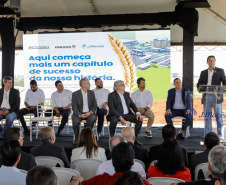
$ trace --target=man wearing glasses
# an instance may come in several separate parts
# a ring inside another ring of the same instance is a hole
[[[143,118],[138,110],[136,106],[130,97],[130,94],[127,92],[125,92],[125,85],[123,81],[119,80],[114,82],[114,90],[113,92],[109,94],[108,98],[109,114],[107,118],[110,120],[110,136],[113,137],[115,133],[116,126],[119,120],[123,124],[121,125],[126,125],[126,121],[129,121],[135,123],[135,134],[136,138],[134,143],[135,145],[142,146],[142,144],[137,141],[137,137],[140,132],[142,125]],[[132,109],[135,114],[132,113],[130,108],[132,108]]]
[[[82,78],[79,83],[79,84],[81,88],[80,90],[73,92],[72,97],[72,103],[73,117],[72,115],[74,133],[75,135],[75,139],[74,144],[77,144],[77,142],[79,134],[80,127],[80,123],[82,120],[86,120],[87,122],[86,126],[92,128],[96,120],[96,113],[97,105],[94,93],[92,90],[88,90],[90,89],[90,83],[88,79],[86,78]]]
[[[103,82],[100,78],[96,78],[95,81],[96,88],[94,89],[93,89],[95,96],[97,104],[97,112],[98,120],[98,124],[97,131],[99,136],[101,133],[104,121],[104,116],[107,115],[107,111],[108,107],[107,104],[108,94],[111,92],[107,89],[103,88]]]

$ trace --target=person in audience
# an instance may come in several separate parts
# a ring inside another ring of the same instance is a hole
[[[130,172],[127,172],[120,176],[116,181],[114,185],[143,185],[143,183],[142,179],[138,173],[136,172],[128,171]]]
[[[28,171],[26,179],[26,185],[56,185],[58,184],[57,181],[58,180],[56,175],[52,169],[47,166],[40,165],[40,166],[35,167]]]
[[[89,128],[84,128],[79,135],[78,144],[78,148],[73,149],[72,151],[71,162],[78,159],[86,159],[88,158],[97,159],[103,162],[107,160],[105,152],[105,149],[98,147],[98,146],[95,135],[91,128],[87,127]]]
[[[151,127],[152,127],[154,120],[154,114],[152,110],[150,110],[152,106],[153,101],[153,97],[151,92],[145,89],[145,80],[144,78],[140,78],[137,80],[137,84],[139,89],[131,94],[131,98],[138,108],[138,110],[141,114],[142,115],[146,116],[148,119],[147,125],[145,133],[146,138],[147,137],[152,137]]]
[[[111,92],[107,89],[103,88],[103,82],[100,78],[96,78],[95,81],[96,88],[94,89],[93,89],[95,96],[97,104],[97,108],[98,124],[97,130],[99,137],[102,130],[104,121],[104,116],[108,115],[107,114],[107,110],[108,108],[107,104],[108,94]]]
[[[165,140],[170,138],[175,139],[176,139],[176,129],[173,125],[167,124],[169,125],[165,125],[162,129],[162,133],[161,135],[164,140],[165,142]],[[159,148],[161,147],[161,143],[160,145],[158,145],[151,147],[150,148],[148,155],[148,160],[149,162],[148,161],[149,164],[154,161],[158,159],[159,153]],[[188,167],[187,157],[187,153],[185,148],[181,147],[180,147],[182,150],[182,155],[183,161],[186,167]]]
[[[172,118],[176,117],[177,116],[181,116],[185,118],[185,122],[182,122],[182,128],[179,132],[177,137],[180,139],[185,139],[183,132],[186,131],[187,127],[189,126],[191,121],[190,121],[192,117],[191,112],[192,107],[191,102],[190,92],[189,89],[185,88],[182,87],[182,84],[180,79],[179,78],[175,78],[174,80],[174,84],[175,88],[173,88],[168,91],[168,95],[166,105],[166,111],[165,115],[166,123],[168,124],[172,124],[173,126]]]
[[[34,114],[35,117],[37,117],[37,104],[43,104],[45,99],[45,97],[44,93],[42,89],[38,88],[36,80],[31,80],[30,83],[30,89],[28,89],[26,93],[24,102],[25,108],[22,108],[19,113],[20,119],[20,121],[22,125],[24,130],[24,134],[29,135],[30,133],[26,125],[26,123],[24,119],[24,115],[30,113]],[[35,125],[35,123],[32,124]]]
[[[3,78],[4,88],[0,89],[0,101],[1,105],[0,110],[0,120],[5,119],[7,119],[6,120],[4,128],[3,130],[0,124],[0,139],[3,139],[5,131],[12,126],[13,122],[16,118],[19,118],[19,114],[20,98],[19,91],[16,89],[12,88],[13,80],[13,78],[9,76],[6,76]]]
[[[55,83],[55,84],[57,91],[53,92],[51,96],[53,111],[53,116],[61,117],[60,116],[61,114],[62,118],[61,123],[60,125],[57,132],[57,135],[60,135],[65,126],[68,121],[68,118],[71,112],[72,98],[72,91],[65,89],[64,88],[63,84],[61,81],[57,80]],[[52,114],[48,113],[45,113],[46,116],[50,116]],[[52,124],[53,123],[49,122],[49,126],[52,126]]]
[[[114,165],[113,167],[112,160],[107,160],[100,164],[99,168],[97,170],[97,175],[107,173],[111,175],[113,175],[115,172]],[[125,139],[122,135],[123,134],[115,134],[109,141],[109,146],[111,153],[116,145],[117,146],[120,143],[125,142],[123,143],[127,143],[126,137]],[[144,180],[145,178],[146,180],[146,174],[144,169],[141,164],[137,163],[139,162],[134,162],[134,163],[131,168],[131,171],[138,172]]]
[[[135,123],[135,131],[136,139],[134,143],[136,145],[142,146],[142,143],[137,142],[137,137],[140,132],[142,125],[143,118],[138,110],[136,106],[130,97],[130,94],[127,92],[125,92],[125,86],[124,81],[120,80],[114,82],[114,90],[113,92],[109,94],[108,98],[109,114],[107,117],[108,120],[110,120],[110,127],[109,125],[110,131],[110,136],[113,137],[115,133],[115,131],[118,121],[119,121],[123,124],[121,125],[126,125],[126,121],[130,121],[134,123]],[[134,111],[136,115],[132,113],[130,107]]]
[[[34,156],[28,153],[21,151],[21,157],[19,163],[17,164],[17,168],[22,169],[26,171],[27,171],[33,167],[37,165],[35,161]],[[23,137],[21,133],[19,128],[13,127],[15,128],[10,128],[5,131],[4,136],[4,142],[8,142],[13,140],[17,140],[22,148],[23,144]]]
[[[186,181],[191,181],[191,176],[190,171],[189,169],[185,167],[184,162],[182,156],[182,150],[181,148],[175,139],[169,138],[163,142],[159,149],[159,154],[157,163],[155,165],[151,165],[148,169],[148,174],[149,178],[154,177],[166,177],[177,178]]]
[[[81,182],[77,181],[77,185],[81,183],[83,185],[100,185],[98,184],[105,185],[114,185],[115,181],[121,176],[125,173],[131,170],[131,168],[134,163],[134,152],[131,146],[127,143],[122,142],[113,148],[112,153],[112,162],[116,172],[112,175],[114,176],[107,174],[109,173],[105,173],[101,175],[94,176],[94,177],[87,180]],[[150,185],[149,181],[143,180],[143,183],[146,185]]]
[[[149,166],[148,161],[147,154],[147,150],[139,146],[135,145],[134,146],[135,136],[135,132],[133,128],[131,127],[125,127],[122,131],[122,136],[126,138],[128,143],[132,146],[135,153],[135,159],[141,160],[145,165],[147,167]]]
[[[85,125],[88,127],[93,128],[93,126],[96,121],[96,114],[97,104],[95,98],[94,92],[90,90],[90,83],[88,79],[86,78],[82,78],[79,83],[81,88],[80,90],[73,92],[72,97],[72,103],[73,117],[72,115],[73,122],[73,126],[75,137],[74,145],[75,144],[77,144],[79,133],[80,128],[80,124],[82,120],[86,120],[87,124]]]
[[[226,147],[224,146],[217,145],[210,150],[208,157],[208,168],[211,173],[211,179],[199,180],[189,182],[181,183],[173,183],[170,185],[214,185],[216,181],[219,181],[226,169]]]
[[[215,185],[226,185],[226,169],[223,174],[221,176],[220,181],[218,180],[215,181]]]
[[[1,147],[1,152],[2,162],[3,164],[0,169],[0,184],[5,184],[9,185],[12,184],[25,185],[26,183],[26,174],[22,173],[17,167],[18,162],[19,163],[21,156],[21,148],[19,142],[15,140],[13,140],[9,142],[4,142]]]
[[[191,161],[190,168],[192,176],[192,179],[194,179],[194,171],[196,166],[202,163],[207,163],[208,161],[208,155],[210,150],[215,146],[220,144],[220,140],[219,136],[215,133],[214,132],[210,132],[205,136],[204,141],[205,151],[197,154],[192,155],[191,157]]]
[[[31,148],[30,153],[36,157],[37,156],[48,156],[55,157],[61,159],[64,163],[65,167],[70,168],[70,164],[67,156],[65,151],[63,147],[56,146],[54,143],[55,143],[55,139],[56,139],[54,130],[50,127],[45,127],[41,129],[40,136],[42,140],[42,144],[39,145],[35,147]]]

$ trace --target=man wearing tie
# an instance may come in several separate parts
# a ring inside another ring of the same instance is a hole
[[[216,95],[212,93],[211,94],[207,94],[205,93],[202,99],[202,103],[204,106],[204,114],[208,114],[209,115],[205,115],[205,134],[206,134],[212,131],[212,108],[214,109],[214,113],[216,117],[217,125],[217,132],[220,138],[223,139],[224,137],[223,125],[222,114],[222,108],[223,96],[224,88],[218,88],[218,92],[222,91]],[[200,85],[214,85],[221,86],[221,82],[225,87],[226,83],[226,79],[224,70],[220,68],[215,67],[216,60],[215,56],[210,55],[207,59],[208,69],[202,71],[200,75],[200,77],[197,84],[197,88],[199,92],[201,92]]]

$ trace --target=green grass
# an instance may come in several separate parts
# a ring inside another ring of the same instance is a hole
[[[170,69],[166,67],[158,66],[157,64],[157,68],[151,67],[147,69],[144,70],[136,69],[137,73],[137,78],[141,77],[145,78],[146,85],[146,89],[152,92],[154,100],[155,99],[166,99],[167,97],[168,90],[171,88],[170,75]],[[139,88],[136,88],[132,91],[135,91]]]

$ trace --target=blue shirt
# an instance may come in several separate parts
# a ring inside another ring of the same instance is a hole
[[[185,105],[184,104],[182,98],[182,91],[180,90],[181,91],[177,91],[175,88],[175,102],[173,108],[174,109],[186,109]]]

